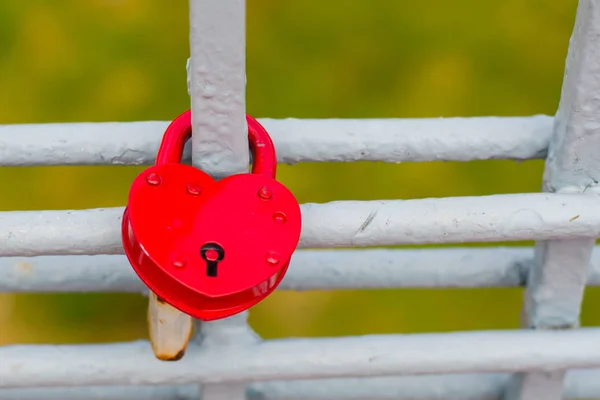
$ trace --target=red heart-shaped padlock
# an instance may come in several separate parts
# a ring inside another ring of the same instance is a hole
[[[189,111],[176,118],[167,129],[157,157],[156,165],[147,169],[133,181],[123,219],[122,232],[124,249],[133,268],[146,285],[161,298],[178,309],[198,319],[209,320],[224,318],[245,310],[259,302],[271,293],[283,278],[300,237],[301,217],[299,204],[291,192],[275,179],[276,159],[273,143],[264,128],[254,119],[247,117],[250,143],[253,153],[252,173],[235,175],[216,181],[200,170],[180,163],[183,147],[191,133],[191,115]]]

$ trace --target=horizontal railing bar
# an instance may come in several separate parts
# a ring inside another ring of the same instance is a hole
[[[552,130],[553,117],[538,115],[525,117],[481,117],[459,118],[403,119],[259,119],[273,138],[280,162],[289,164],[311,161],[381,161],[394,163],[412,161],[462,161],[496,159],[515,159],[520,160],[545,157]],[[153,163],[164,131],[169,123],[164,121],[142,122],[66,123],[0,125],[0,166],[55,165],[144,165]],[[185,153],[185,160],[190,160],[189,147]]]
[[[472,197],[433,198],[413,200],[339,201],[320,204],[310,203],[302,205],[303,228],[299,248],[311,248],[359,247],[433,243],[491,242],[590,237],[600,237],[600,196],[592,194],[560,194],[533,193]],[[83,210],[13,211],[0,213],[0,256],[26,256],[82,254],[122,254],[120,227],[123,208],[114,208]]]
[[[500,400],[511,375],[499,373],[489,374],[459,374],[385,377],[367,378],[261,382],[249,384],[247,392],[247,400],[354,400],[358,399],[381,400]],[[84,398],[89,400],[196,400],[200,398],[200,385],[181,385],[177,386],[114,386],[0,389],[0,400],[80,400]],[[600,397],[600,369],[594,370],[574,370],[567,373],[563,399],[579,399]]]
[[[306,250],[299,250],[294,254],[288,272],[278,289],[300,291],[313,290],[398,288],[466,288],[489,287],[516,287],[525,285],[527,274],[533,260],[533,248],[523,247],[468,248],[415,249]],[[48,292],[145,292],[147,289],[131,268],[124,255],[68,256],[0,257],[0,293]],[[600,248],[594,253],[591,263],[588,284],[592,286],[600,286]]]
[[[174,364],[156,360],[148,343],[144,341],[117,344],[87,345],[15,345],[0,347],[0,388],[106,385],[151,385],[311,379],[318,378],[345,378],[446,373],[545,371],[594,368],[600,368],[600,327],[564,331],[534,331],[530,330],[466,332],[326,338],[267,340],[254,345],[200,347],[191,343],[184,358]]]

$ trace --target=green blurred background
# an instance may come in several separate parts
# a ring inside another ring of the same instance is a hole
[[[257,117],[305,117],[370,118],[554,114],[557,108],[567,47],[576,9],[576,0],[508,0],[497,2],[474,0],[402,1],[398,0],[298,1],[248,0],[247,91],[248,112]],[[185,67],[188,51],[188,1],[130,0],[3,0],[0,4],[0,123],[168,120],[188,108]],[[331,335],[516,328],[522,300],[521,289],[484,289],[480,290],[406,290],[307,292],[278,292],[251,311],[250,321],[263,337]],[[539,191],[543,162],[491,161],[487,162],[399,164],[366,163],[346,164],[305,164],[280,168],[280,179],[294,191],[301,202],[321,202],[343,199],[413,198]],[[0,343],[53,343],[128,340],[146,337],[145,314],[147,298],[131,294],[2,295],[0,299]],[[141,169],[137,167],[54,167],[50,168],[1,168],[0,178],[7,189],[0,198],[1,210],[30,210],[124,206],[129,184]],[[583,325],[600,325],[600,289],[587,289],[582,318]]]

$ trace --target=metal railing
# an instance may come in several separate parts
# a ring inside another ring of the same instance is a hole
[[[600,156],[600,0],[580,0],[568,55],[560,105],[555,116],[424,119],[306,120],[259,120],[273,136],[280,162],[481,160],[547,158],[542,193],[409,200],[349,201],[302,205],[303,229],[300,245],[280,290],[434,287],[527,287],[522,330],[329,338],[261,340],[246,323],[246,313],[221,321],[198,324],[198,335],[188,344],[192,320],[172,309],[158,308],[150,295],[152,316],[170,315],[175,322],[154,328],[152,348],[162,347],[168,352],[187,352],[178,362],[157,361],[148,342],[89,345],[13,345],[0,347],[0,399],[224,399],[465,399],[549,400],[565,398],[600,398],[600,328],[578,328],[579,313],[585,285],[600,285],[600,252],[593,252],[600,229]],[[84,210],[0,212],[0,292],[146,291],[122,253],[120,234],[121,208]],[[190,2],[191,60],[187,68],[195,131],[184,157],[217,177],[246,170],[249,158],[245,122],[245,0],[195,0]],[[9,125],[0,126],[0,165],[29,165],[137,165],[153,163],[166,122]],[[360,249],[364,247],[407,244],[516,241],[537,240],[535,248]]]

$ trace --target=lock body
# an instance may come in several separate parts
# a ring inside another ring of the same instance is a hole
[[[275,165],[274,148],[266,147],[266,153],[255,152],[253,171],[260,166],[268,173],[238,174],[216,181],[203,172],[193,167],[173,162],[178,157],[162,154],[162,160],[168,160],[144,171],[133,182],[122,222],[122,236],[123,246],[131,265],[142,281],[159,297],[176,308],[196,318],[207,321],[224,318],[248,309],[272,293],[284,277],[299,239],[301,227],[300,207],[290,191],[274,179]],[[189,112],[183,114],[167,129],[176,145],[171,147],[171,152],[180,152],[191,130]],[[254,143],[249,133],[251,147],[265,149],[262,143],[266,131]],[[256,121],[249,119],[249,129],[263,129]],[[270,156],[261,158],[262,153]]]

